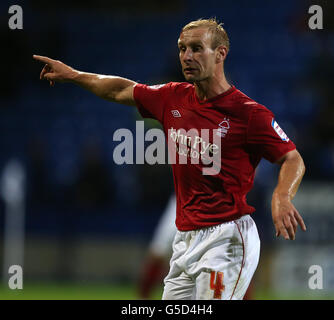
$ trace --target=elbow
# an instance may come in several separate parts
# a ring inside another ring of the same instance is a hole
[[[296,169],[298,176],[299,176],[301,180],[305,174],[306,170],[306,167],[303,159],[299,152],[296,149],[291,158],[290,161],[296,165]]]
[[[301,169],[302,173],[301,174],[302,177],[305,175],[306,169],[304,161],[302,157],[300,155],[301,165]]]
[[[290,151],[277,161],[277,162],[279,165],[283,165],[284,163],[289,164],[290,164],[296,167],[296,170],[299,176],[302,177],[303,177],[306,171],[306,169],[304,161],[302,157],[299,152],[295,149],[295,150]]]
[[[293,162],[296,164],[298,176],[302,179],[305,174],[306,170],[306,167],[303,159],[299,152],[296,149],[293,153],[291,159],[289,160]]]
[[[306,171],[306,169],[304,161],[302,157],[298,151],[296,149],[294,153],[293,156],[294,154],[293,160],[297,162],[295,163],[298,163],[298,171],[300,172],[300,176],[303,177]]]

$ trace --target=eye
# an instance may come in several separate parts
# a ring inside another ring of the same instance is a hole
[[[197,52],[201,50],[203,48],[200,46],[194,46],[193,48],[193,52]]]
[[[180,45],[179,50],[180,52],[184,52],[186,50],[185,47],[181,46]]]

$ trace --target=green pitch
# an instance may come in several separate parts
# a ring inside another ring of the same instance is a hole
[[[106,285],[95,285],[53,284],[25,284],[22,290],[14,290],[4,287],[0,287],[0,300],[132,300],[139,299],[135,286],[125,285],[110,286]],[[151,299],[161,299],[162,288],[158,288],[152,295]]]
[[[0,300],[135,300],[139,298],[135,285],[93,285],[71,284],[24,284],[23,290],[11,290],[7,287],[0,287]],[[311,294],[299,293],[277,293],[261,290],[256,290],[254,299],[259,300],[271,300],[282,299],[286,300],[295,299],[299,300],[310,299],[327,299],[334,300],[334,294],[325,294],[320,292]],[[161,299],[162,291],[162,287],[155,290],[151,297],[152,300],[157,300]]]

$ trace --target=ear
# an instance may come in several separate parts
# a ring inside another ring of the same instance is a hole
[[[223,45],[216,47],[216,63],[220,63],[224,62],[225,58],[226,59],[228,52],[227,48]]]

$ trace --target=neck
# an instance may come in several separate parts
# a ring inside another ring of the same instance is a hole
[[[227,81],[224,73],[220,73],[219,75],[214,75],[213,77],[202,80],[194,83],[196,94],[200,100],[206,100],[212,98],[221,94],[225,92],[229,89],[231,88],[231,86]]]

